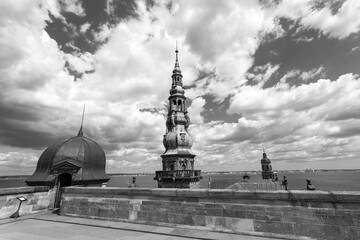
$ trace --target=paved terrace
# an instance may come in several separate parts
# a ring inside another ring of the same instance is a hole
[[[271,239],[266,237],[215,232],[195,229],[191,227],[187,228],[154,226],[122,222],[115,222],[81,218],[67,217],[58,215],[48,211],[40,213],[22,216],[16,220],[14,219],[4,219],[0,220],[0,239],[3,240],[25,239],[30,240],[50,240],[54,239],[71,240],[88,239],[86,240],[107,239],[124,239],[131,240],[135,239],[158,240],[172,239],[177,240],[200,239],[243,240],[260,240]],[[273,239],[280,239],[278,238],[270,238]]]

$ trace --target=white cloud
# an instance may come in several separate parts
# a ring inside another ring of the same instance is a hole
[[[290,109],[296,111],[300,111],[309,110],[310,108],[314,108],[328,102],[338,100],[342,98],[349,99],[344,95],[351,94],[354,90],[356,92],[359,87],[357,77],[349,73],[338,78],[338,81],[333,81],[321,79],[316,82],[299,86],[287,87],[283,88],[282,84],[279,84],[271,88],[264,89],[257,87],[243,86],[237,95],[235,95],[231,102],[229,113],[235,113],[240,111],[243,113],[249,111],[249,113],[255,113],[263,111],[269,111],[286,109]],[[263,99],[267,101],[259,101],[259,99]]]
[[[286,84],[279,84],[270,88],[263,89],[258,86],[243,86],[231,101],[229,113],[241,113],[242,117],[235,123],[213,122],[200,124],[190,128],[194,141],[193,149],[197,155],[199,166],[203,169],[214,169],[222,160],[222,169],[260,169],[259,161],[261,157],[261,150],[264,146],[270,154],[276,169],[288,169],[293,167],[302,169],[306,166],[316,166],[315,162],[325,161],[329,164],[333,161],[341,159],[346,162],[355,158],[360,152],[354,147],[360,140],[358,123],[360,118],[359,111],[360,99],[356,96],[360,95],[360,82],[357,76],[350,74],[345,74],[334,81],[322,80],[313,83],[290,87]],[[332,169],[335,164],[331,164]]]
[[[318,28],[331,37],[333,37],[341,39],[346,37],[353,33],[360,31],[360,20],[358,16],[360,15],[360,2],[356,0],[346,0],[335,15],[333,15],[331,10],[328,6],[316,11],[312,11],[304,18],[300,21],[306,26],[309,26],[314,28]]]
[[[282,83],[286,83],[287,79],[290,78],[298,76],[301,72],[302,71],[298,70],[294,69],[295,70],[292,70],[288,72],[281,78],[279,82]]]
[[[253,55],[261,40],[260,34],[272,32],[277,36],[281,35],[279,32],[279,26],[272,16],[268,15],[265,9],[260,6],[257,2],[239,1],[198,1],[194,2],[181,2],[178,7],[178,11],[174,12],[175,18],[170,23],[170,29],[174,29],[174,33],[180,35],[185,33],[185,43],[190,46],[190,51],[196,54],[200,57],[202,65],[200,66],[208,72],[215,70],[217,78],[206,78],[201,81],[207,82],[205,91],[215,96],[217,100],[222,100],[227,96],[233,92],[234,88],[243,84],[245,80],[241,80],[253,63]],[[202,87],[204,84],[198,83],[197,87]]]
[[[355,46],[357,47],[354,47],[351,49],[351,53],[355,52],[360,50],[360,47],[359,46]]]
[[[202,124],[204,121],[203,117],[201,115],[202,111],[203,113],[205,102],[206,104],[205,99],[204,99],[200,97],[193,100],[191,105],[188,109],[189,116],[191,116],[191,120],[190,118],[192,124]]]
[[[81,4],[81,1],[79,0],[62,0],[60,1],[62,5],[64,11],[73,13],[74,14],[80,16],[85,16],[85,11]]]
[[[84,52],[86,53],[78,53],[66,54],[64,57],[65,60],[68,61],[69,65],[69,68],[76,71],[81,73],[85,73],[87,71],[94,71],[95,69],[95,60],[92,54],[88,52]]]
[[[94,36],[95,40],[99,42],[103,42],[108,39],[111,35],[112,34],[112,30],[107,24],[103,24],[102,26],[101,24],[100,30],[96,32],[94,32]]]
[[[259,85],[259,86],[263,86],[265,82],[267,82],[275,72],[279,69],[280,65],[273,65],[270,63],[265,64],[267,65],[260,66],[256,66],[254,69],[254,73],[247,74],[247,77],[252,79],[256,81]]]
[[[308,71],[302,71],[298,69],[294,69],[288,72],[284,75],[281,78],[279,82],[282,85],[278,85],[284,87],[285,85],[283,84],[288,82],[286,81],[290,78],[298,77],[298,79],[300,79],[305,82],[306,82],[317,77],[325,77],[325,73],[324,72],[325,68],[322,66],[321,66],[317,68],[315,67]]]
[[[319,76],[320,75],[322,76],[320,77],[325,77],[325,74],[322,72],[326,69],[322,66],[318,67],[320,68],[314,68],[309,71],[303,71],[300,76],[301,79],[306,82],[307,81],[314,78],[315,77]]]
[[[88,22],[84,23],[84,24],[80,26],[80,32],[82,33],[86,33],[91,26],[92,25]]]
[[[310,42],[314,40],[314,38],[312,37],[302,36],[294,40],[297,42]]]
[[[274,8],[274,14],[278,16],[287,17],[294,20],[299,20],[300,24],[305,28],[312,28],[321,30],[324,34],[329,36],[329,37],[342,39],[347,37],[351,34],[360,31],[360,21],[359,17],[360,11],[360,2],[356,0],[349,0],[345,1],[335,14],[333,14],[331,5],[334,4],[330,1],[328,2],[324,1],[324,7],[320,8],[315,8],[314,5],[316,2],[309,0],[303,0],[299,1],[295,0],[290,0],[286,1],[282,1],[279,5]]]
[[[30,171],[35,169],[38,159],[38,158],[35,154],[31,153],[23,152],[17,152],[9,151],[11,152],[1,153],[0,151],[0,166],[2,171],[1,172],[2,175],[21,174],[28,174],[30,169]]]

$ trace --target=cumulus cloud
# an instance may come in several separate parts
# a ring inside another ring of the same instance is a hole
[[[185,43],[189,45],[191,51],[199,56],[202,64],[199,67],[203,70],[210,72],[215,69],[215,77],[208,77],[201,79],[198,83],[197,87],[201,88],[206,87],[205,91],[215,96],[218,100],[222,100],[232,93],[235,87],[240,85],[247,81],[241,81],[253,62],[253,55],[258,46],[261,41],[261,34],[266,33],[275,33],[279,31],[279,26],[275,20],[256,2],[230,1],[221,2],[217,1],[198,1],[194,2],[181,2],[178,7],[174,18],[170,27],[175,30],[177,34],[181,33],[185,34]]]
[[[314,38],[312,37],[302,36],[294,40],[297,42],[310,42],[314,40]]]
[[[5,153],[0,153],[0,164],[2,171],[1,173],[4,175],[10,175],[15,173],[14,169],[17,169],[16,174],[27,174],[36,166],[38,158],[34,153],[18,152],[9,152]]]
[[[195,139],[194,149],[198,155],[197,159],[202,168],[209,169],[216,166],[220,161],[224,168],[233,169],[237,167],[241,169],[255,167],[261,157],[261,150],[264,146],[273,158],[273,163],[279,169],[288,169],[290,165],[301,169],[301,164],[305,162],[332,161],[342,159],[346,161],[355,157],[357,152],[353,147],[359,142],[358,112],[360,88],[358,76],[346,74],[334,81],[326,80],[320,80],[314,83],[290,87],[286,84],[279,84],[270,88],[262,89],[261,87],[247,86],[242,87],[238,95],[235,95],[230,104],[229,113],[242,113],[242,117],[235,123],[211,122],[199,125],[190,129]],[[241,164],[247,163],[246,167]]]
[[[85,33],[88,31],[91,25],[89,22],[88,22],[84,23],[84,24],[80,26],[80,32],[84,34]]]
[[[17,3],[16,6],[11,4],[4,4],[5,14],[0,16],[6,18],[3,22],[12,21],[11,25],[2,26],[0,29],[0,44],[2,49],[11,49],[11,51],[3,51],[0,53],[1,65],[0,72],[3,77],[1,83],[2,90],[0,94],[2,114],[0,118],[3,127],[0,130],[3,137],[1,142],[6,144],[37,148],[55,137],[51,133],[52,126],[48,124],[50,119],[55,119],[60,116],[56,114],[60,109],[65,110],[62,114],[66,114],[66,110],[62,103],[62,97],[66,97],[69,93],[70,86],[65,82],[71,79],[63,69],[64,64],[63,55],[59,50],[55,41],[48,36],[44,29],[46,20],[48,20],[48,14],[46,8],[39,8],[36,2],[31,2]],[[17,18],[19,13],[23,13],[23,17]],[[60,133],[60,130],[53,133]]]
[[[280,83],[286,83],[287,79],[298,76],[299,75],[301,71],[299,70],[294,70],[296,69],[292,70],[288,72],[280,79]]]
[[[279,82],[283,84],[289,82],[289,79],[293,79],[296,78],[300,79],[305,82],[309,81],[310,80],[315,79],[319,77],[325,77],[325,70],[324,66],[321,66],[317,68],[315,67],[308,71],[302,71],[299,69],[294,69],[288,72],[284,75],[281,78]]]
[[[309,71],[303,71],[300,76],[300,77],[303,81],[307,81],[314,78],[314,77],[318,77],[320,75],[321,77],[325,77],[325,74],[323,73],[325,69],[323,66],[318,67],[320,68],[314,68]]]
[[[320,29],[326,36],[342,39],[358,31],[359,23],[354,17],[358,10],[356,1],[346,1],[334,14],[331,5],[314,8],[312,1],[283,1],[278,4],[263,5],[255,1],[205,1],[199,0],[168,3],[156,2],[150,7],[141,1],[136,2],[135,11],[119,20],[92,22],[87,19],[78,25],[67,21],[65,11],[81,18],[87,13],[80,1],[43,2],[27,1],[15,4],[11,1],[0,1],[0,8],[0,73],[2,77],[0,99],[0,123],[1,143],[7,146],[31,149],[43,149],[55,141],[75,135],[80,125],[82,106],[86,99],[87,103],[84,126],[85,135],[99,142],[107,153],[108,169],[114,171],[153,171],[161,166],[160,154],[164,151],[161,138],[165,131],[165,120],[162,110],[149,111],[143,109],[162,109],[168,97],[174,60],[174,47],[177,39],[180,52],[180,61],[186,93],[191,103],[188,109],[191,122],[190,131],[195,141],[193,148],[197,155],[197,162],[203,170],[218,169],[219,164],[225,169],[258,169],[263,145],[279,159],[279,166],[286,168],[286,161],[314,160],[342,158],[352,158],[358,141],[359,79],[353,74],[344,75],[336,79],[315,79],[324,77],[324,65],[306,70],[296,69],[284,74],[277,85],[263,89],[264,83],[278,74],[281,63],[266,63],[254,67],[252,74],[247,71],[252,67],[256,50],[262,42],[282,37],[284,32],[278,19],[284,17],[299,21],[302,27]],[[241,117],[236,122],[213,121],[206,122],[203,117],[207,102],[205,96],[211,96],[215,102],[225,103],[230,100],[228,114],[240,113]],[[71,36],[69,42],[61,46],[44,30],[55,18],[61,20]],[[20,156],[19,152],[3,150],[2,161],[13,162],[16,166],[24,163],[10,159],[31,159],[27,167],[34,166],[33,155]],[[97,47],[85,51],[75,40],[90,33]],[[112,16],[116,13],[115,3],[108,0],[105,11]],[[290,86],[289,79],[296,77],[304,82],[302,86]],[[254,80],[254,86],[247,85],[249,79]],[[75,74],[79,75],[77,83],[73,81]],[[64,52],[65,46],[72,51]]]
[[[203,117],[201,115],[202,111],[203,113],[205,103],[205,99],[204,99],[200,97],[193,100],[191,105],[188,109],[188,112],[191,117],[191,123],[194,124],[202,124],[204,121]]]
[[[274,8],[274,14],[278,16],[286,17],[294,20],[298,20],[304,28],[311,28],[321,30],[326,35],[333,38],[343,39],[354,33],[358,32],[360,29],[360,21],[358,17],[360,13],[360,4],[358,0],[336,1],[319,1],[303,0],[301,1],[292,0],[288,1],[283,1]]]
[[[274,66],[270,63],[265,64],[267,65],[260,66],[256,66],[254,69],[254,73],[249,73],[248,72],[247,77],[253,80],[258,83],[259,86],[263,86],[265,82],[267,82],[270,78],[280,67],[280,65],[274,65]]]
[[[72,13],[78,16],[85,16],[85,12],[84,8],[83,8],[80,0],[61,0],[60,3],[63,9],[63,11]]]

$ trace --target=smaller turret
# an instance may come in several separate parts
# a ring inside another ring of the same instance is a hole
[[[262,171],[262,179],[272,179],[274,174],[273,173],[270,159],[267,156],[264,149],[263,150],[263,158],[261,159]]]

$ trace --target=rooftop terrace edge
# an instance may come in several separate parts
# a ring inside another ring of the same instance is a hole
[[[198,202],[207,199],[219,202],[224,201],[226,202],[240,200],[269,201],[283,201],[292,203],[297,202],[310,202],[346,204],[356,204],[360,209],[360,191],[315,191],[293,190],[263,191],[265,190],[237,190],[225,189],[221,190],[215,189],[161,189],[157,188],[153,189],[149,188],[117,188],[113,187],[109,188],[93,187],[66,187],[63,190],[66,195],[76,194],[87,195],[94,197],[98,197],[102,196],[107,197],[115,197],[123,195],[135,197],[138,196],[144,197],[145,196],[149,199],[170,198],[173,200],[180,198],[197,199]]]
[[[36,186],[32,187],[24,187],[6,188],[0,188],[0,196],[14,195],[19,194],[31,193],[40,192],[47,192],[51,189],[47,186]]]

